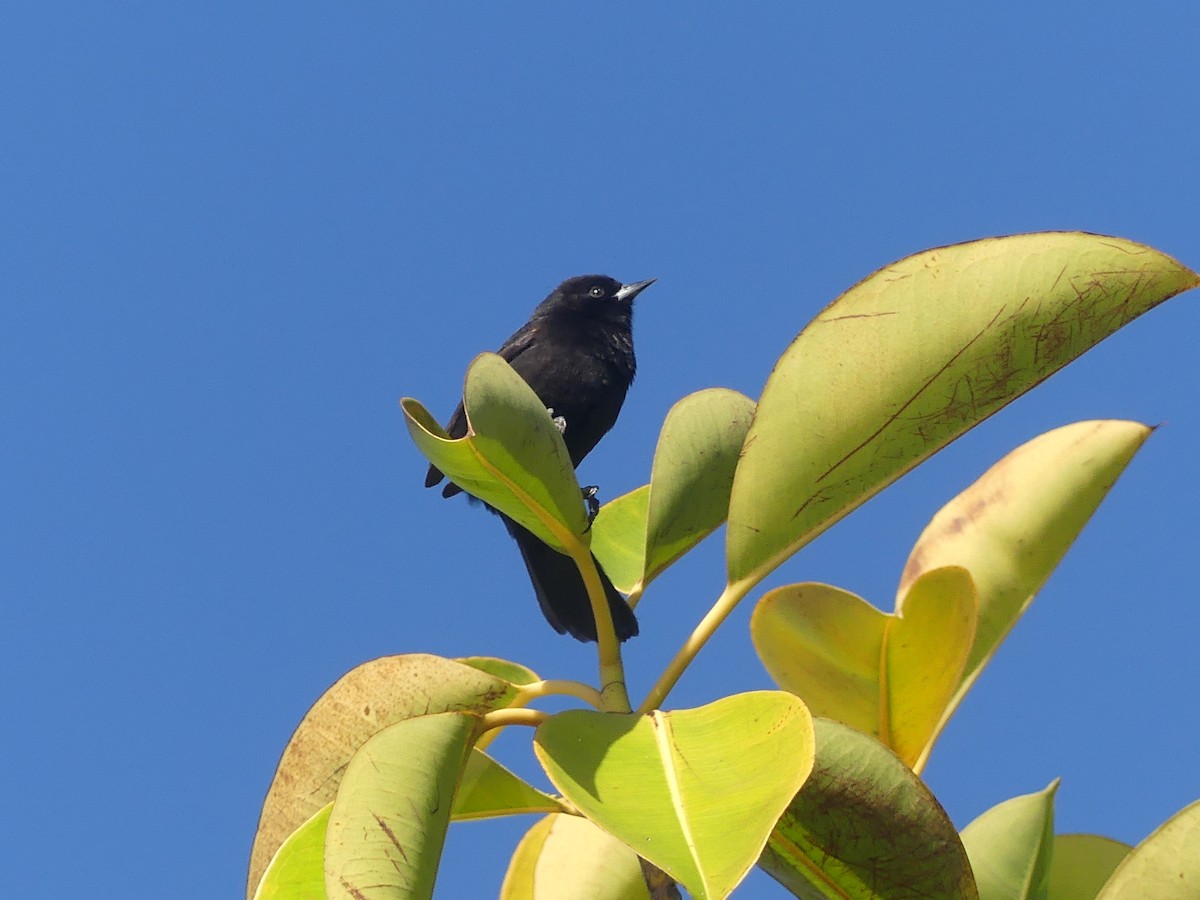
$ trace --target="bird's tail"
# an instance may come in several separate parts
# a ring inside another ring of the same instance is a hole
[[[506,527],[518,545],[544,615],[553,628],[559,633],[568,633],[580,641],[597,641],[597,631],[589,597],[578,569],[571,558],[551,548],[526,529],[506,516],[502,516]],[[638,623],[632,610],[601,568],[597,566],[608,602],[617,638],[622,642],[638,634]]]

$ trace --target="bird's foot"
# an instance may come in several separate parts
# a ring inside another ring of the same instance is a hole
[[[589,485],[581,489],[582,496],[588,510],[588,526],[585,532],[589,531],[600,509],[600,503],[597,497],[599,488],[595,485]]]
[[[561,435],[565,434],[567,424],[565,418],[562,416],[554,416],[554,408],[547,408],[547,412],[551,418],[551,420],[560,434]]]

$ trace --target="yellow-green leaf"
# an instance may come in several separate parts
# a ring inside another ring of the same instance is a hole
[[[593,524],[591,549],[612,582],[622,593],[630,593],[640,580],[644,571],[646,527],[650,485],[644,485],[603,505]]]
[[[326,836],[325,883],[328,900],[424,900],[431,897],[456,787],[471,746],[478,718],[465,713],[442,713],[403,720],[382,730],[365,743],[350,760],[333,804]]]
[[[769,592],[759,601],[751,620],[752,641],[766,668],[778,685],[802,698],[815,715],[836,719],[883,741],[914,769],[926,757],[945,706],[959,682],[974,633],[976,598],[969,574],[961,568],[947,567],[929,572],[910,586],[895,615],[884,614],[857,596],[827,585],[805,584],[788,586]]]
[[[540,819],[523,837],[512,858],[500,894],[500,900],[649,900],[637,854],[583,817],[557,814]]]
[[[1078,233],[1044,233],[983,240],[922,252],[886,267],[848,290],[803,330],[776,365],[763,391],[734,482],[728,523],[727,574],[731,584],[756,583],[809,540],[924,459],[1137,316],[1171,296],[1200,284],[1197,274],[1152,248],[1122,239]]]
[[[916,543],[900,581],[901,596],[927,571],[944,566],[961,566],[970,571],[979,595],[979,623],[963,676],[934,733],[934,738],[1106,495],[1151,432],[1149,426],[1127,421],[1085,421],[1054,429],[1013,450],[935,515]]]
[[[909,585],[898,599],[896,613],[888,618],[883,657],[886,662],[886,675],[881,693],[881,710],[886,723],[887,744],[917,772],[921,770],[933,743],[938,725],[961,679],[976,630],[978,600],[971,575],[962,567],[946,566],[929,570]]]
[[[757,859],[774,824],[809,773],[813,759],[812,718],[798,698],[782,692],[755,692],[728,697],[696,709],[623,716],[575,709],[551,717],[538,728],[534,749],[556,788],[587,817],[685,886],[697,898],[724,898],[734,889]]]
[[[461,488],[512,517],[550,545],[563,549],[569,541],[588,543],[588,525],[586,509],[565,443],[539,398],[507,362],[494,353],[478,355],[468,370],[464,390],[464,404],[469,426],[467,437],[452,440],[428,411],[417,401],[406,397],[401,402],[411,437],[425,456]]]
[[[1051,864],[1047,900],[1094,900],[1115,869],[1133,848],[1109,838],[1088,834],[1068,834],[1055,836]]]
[[[360,665],[337,681],[309,710],[285,748],[263,806],[251,856],[247,896],[252,896],[266,866],[284,840],[334,797],[347,762],[372,735],[395,722],[429,713],[456,710],[481,713],[521,703],[520,691],[512,683],[462,663],[422,653],[381,658]]]
[[[866,733],[880,738],[880,662],[888,617],[860,597],[836,587],[815,583],[805,583],[774,589],[760,599],[751,618],[751,634],[756,651],[772,679],[781,688],[801,697],[814,715],[835,719]]]
[[[739,456],[754,410],[754,402],[736,391],[714,388],[691,394],[674,405],[666,417],[655,452],[650,489],[646,535],[645,566],[641,588],[725,521],[733,479]]]
[[[561,810],[561,805],[556,799],[533,787],[476,747],[469,756],[461,777],[452,812],[452,818],[459,820],[479,819],[533,812],[556,812]]]
[[[817,752],[813,771],[777,824],[759,864],[798,897],[852,900],[891,900],[898,897],[951,898],[969,900],[977,896],[967,855],[950,820],[924,783],[897,757],[877,741],[849,727],[827,719],[814,719]]]
[[[325,834],[332,806],[330,802],[324,806],[283,842],[267,867],[254,896],[254,900],[325,900],[324,863]]]
[[[1049,878],[1050,862],[1054,842],[1053,825],[1054,796],[1058,785],[1057,780],[1041,792],[1015,797],[996,805],[978,817],[963,829],[961,836],[974,872],[980,900],[1022,900],[1045,897]]]
[[[1186,807],[1169,819],[1134,849],[1119,866],[1098,896],[1099,900],[1142,900],[1147,897],[1156,900],[1194,900],[1200,896],[1200,801]]]
[[[532,670],[518,663],[494,657],[459,657],[455,661],[479,670],[514,685],[523,686],[539,681],[539,676]]]

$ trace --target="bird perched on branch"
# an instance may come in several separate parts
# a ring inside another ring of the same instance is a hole
[[[636,371],[632,332],[633,300],[656,279],[625,284],[604,275],[584,275],[565,280],[536,307],[527,323],[506,340],[497,352],[532,388],[559,426],[572,463],[576,467],[615,423]],[[595,641],[598,635],[589,599],[579,571],[573,561],[503,514],[497,513],[518,545],[544,615],[558,633],[569,633],[580,641]],[[598,568],[612,615],[616,635],[622,641],[637,634],[638,626],[633,612],[605,574]],[[452,438],[464,437],[468,428],[461,402],[445,428]],[[442,481],[443,473],[431,465],[425,481],[428,488]],[[450,482],[441,492],[447,498],[462,491]]]

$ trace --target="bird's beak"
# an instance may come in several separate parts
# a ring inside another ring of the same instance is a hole
[[[657,280],[656,277],[642,281],[633,283],[625,284],[617,291],[615,296],[617,300],[624,302],[631,302],[638,294]]]

